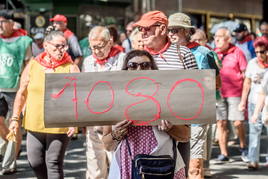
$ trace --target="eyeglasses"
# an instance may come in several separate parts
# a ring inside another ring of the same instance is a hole
[[[168,28],[168,33],[176,34],[177,33],[183,30],[183,28],[170,28],[169,30]]]
[[[95,45],[91,47],[92,50],[96,50],[96,49],[100,50],[104,49],[107,45],[109,41],[105,41],[102,45]]]
[[[69,47],[65,44],[55,44],[51,42],[48,41],[47,43],[48,43],[55,47],[55,51],[56,49],[61,50],[67,50],[68,48]]]
[[[255,51],[256,54],[260,53],[261,54],[265,54],[266,50],[262,50],[260,51]]]
[[[148,27],[145,27],[139,26],[138,29],[140,32],[145,31],[147,32],[151,30],[152,27],[161,26],[160,24],[155,24]]]
[[[146,62],[138,63],[134,62],[130,62],[127,64],[127,68],[130,70],[137,70],[138,68],[139,66],[141,70],[147,70],[151,68],[151,62]]]

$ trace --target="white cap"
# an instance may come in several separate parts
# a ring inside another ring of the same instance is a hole
[[[36,40],[39,39],[43,39],[44,38],[44,34],[42,33],[37,33],[36,36],[35,34],[33,38]]]

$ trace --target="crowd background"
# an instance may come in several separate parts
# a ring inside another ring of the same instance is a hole
[[[247,25],[242,22],[223,23],[214,28],[214,34],[209,35],[214,38],[209,41],[206,33],[201,29],[197,29],[192,25],[190,17],[182,13],[175,13],[168,17],[162,11],[151,11],[139,17],[134,21],[128,22],[124,30],[120,30],[115,24],[104,27],[93,26],[88,30],[89,34],[79,41],[75,34],[68,27],[68,19],[63,14],[58,14],[49,20],[55,29],[62,32],[67,44],[54,45],[56,49],[63,50],[68,45],[68,53],[72,61],[84,72],[121,70],[124,63],[124,55],[133,49],[146,50],[153,58],[159,70],[201,69],[215,69],[218,77],[217,92],[217,125],[212,126],[206,125],[191,125],[190,141],[179,141],[178,148],[185,166],[185,176],[181,173],[176,176],[180,178],[200,178],[211,176],[209,165],[211,142],[219,143],[220,151],[217,161],[225,163],[229,161],[228,150],[228,141],[237,142],[239,138],[241,158],[249,170],[256,170],[260,167],[268,167],[268,157],[264,166],[259,166],[259,160],[258,156],[260,145],[260,135],[267,116],[259,117],[261,109],[266,107],[264,101],[255,109],[251,103],[258,106],[258,100],[252,101],[251,96],[247,99],[249,94],[249,83],[257,89],[254,99],[260,91],[265,98],[267,83],[265,72],[267,67],[268,49],[268,23],[264,20],[260,22],[257,34],[249,31]],[[2,81],[1,86],[1,136],[3,140],[2,144],[6,144],[11,149],[4,147],[1,154],[3,158],[1,175],[15,173],[17,167],[15,163],[16,158],[19,154],[19,147],[10,141],[6,141],[5,137],[9,131],[4,123],[20,123],[20,112],[24,106],[20,105],[20,110],[14,107],[12,115],[12,106],[17,88],[16,84],[10,86]],[[86,128],[87,142],[87,155],[88,163],[87,178],[106,178],[109,174],[108,170],[111,160],[111,155],[106,150],[104,136],[111,135],[113,140],[120,142],[123,138],[113,136],[113,130],[107,133],[103,126]],[[22,38],[26,38],[27,43],[23,47],[19,46],[26,55],[19,57],[21,61],[27,61],[30,52],[35,57],[46,52],[43,41],[47,35],[43,33],[38,33],[29,38],[26,31],[15,26],[11,12],[8,16],[0,15],[2,33],[0,38],[4,42],[8,42]],[[104,152],[100,154],[95,154],[96,166],[91,165],[92,151]],[[173,125],[167,123],[160,126],[166,132],[173,129]],[[24,68],[21,64],[16,73],[21,73]],[[9,152],[13,156],[8,159],[4,159]],[[253,59],[257,66],[254,70],[252,66]],[[249,142],[245,140],[248,133],[250,135]],[[251,125],[247,131],[247,120]],[[134,68],[144,68],[139,64]],[[252,124],[259,122],[258,128]],[[175,58],[184,59],[176,62]],[[15,144],[19,144],[19,136]],[[13,97],[8,102],[11,93]],[[181,170],[183,164],[178,164]],[[124,172],[121,177],[128,175]],[[9,28],[9,33],[4,31]],[[6,74],[2,73],[2,79]],[[98,159],[103,154],[102,159]],[[179,48],[180,54],[177,54]],[[9,128],[13,129],[14,125]],[[247,101],[249,105],[247,109]],[[173,137],[170,133],[169,137]]]

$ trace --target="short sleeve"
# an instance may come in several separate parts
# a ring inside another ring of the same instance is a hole
[[[241,51],[243,50],[237,49],[237,56],[239,65],[240,71],[242,71],[246,70],[247,65],[247,61],[245,56],[243,52]]]
[[[195,57],[191,51],[189,50],[188,50],[185,55],[183,61],[184,59],[185,68],[188,69],[198,69],[198,68]]]
[[[262,91],[263,91],[265,95],[267,95],[268,83],[268,73],[266,72],[262,81],[261,85]]]
[[[246,77],[251,79],[252,77],[252,73],[254,69],[253,68],[254,62],[253,64],[254,60],[254,59],[250,61],[247,66],[246,69],[245,75]]]

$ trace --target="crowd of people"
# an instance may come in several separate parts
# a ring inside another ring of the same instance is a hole
[[[268,72],[268,22],[262,21],[260,27],[261,37],[252,37],[246,25],[240,22],[232,32],[228,27],[219,27],[214,35],[214,41],[209,44],[207,35],[204,31],[193,26],[190,17],[183,13],[175,13],[167,17],[162,11],[150,11],[142,15],[138,21],[128,23],[126,27],[126,33],[119,35],[116,26],[94,26],[89,32],[87,37],[79,41],[73,32],[68,29],[68,19],[63,15],[58,14],[50,19],[51,25],[47,27],[45,34],[37,33],[31,38],[24,29],[15,29],[12,13],[5,11],[0,11],[0,135],[1,139],[0,148],[0,158],[2,162],[2,169],[0,175],[16,173],[16,160],[20,153],[20,146],[22,138],[22,127],[27,131],[26,141],[27,155],[29,163],[37,178],[43,179],[64,178],[64,157],[70,138],[79,130],[75,127],[63,128],[45,128],[44,123],[44,82],[46,73],[65,73],[102,72],[125,70],[191,70],[214,69],[216,73],[216,105],[216,124],[175,125],[163,118],[158,126],[134,126],[132,122],[124,120],[112,126],[85,126],[87,167],[86,178],[91,179],[130,179],[134,177],[133,157],[139,154],[144,154],[156,156],[163,155],[175,156],[174,169],[171,176],[175,179],[200,179],[211,176],[209,164],[211,156],[211,144],[217,140],[220,150],[217,161],[222,163],[230,160],[228,149],[228,141],[231,135],[238,138],[241,155],[241,159],[250,170],[258,170],[260,161],[260,137],[265,126],[268,136]],[[268,150],[267,150],[265,167],[268,167]],[[249,141],[245,140],[248,133]]]

